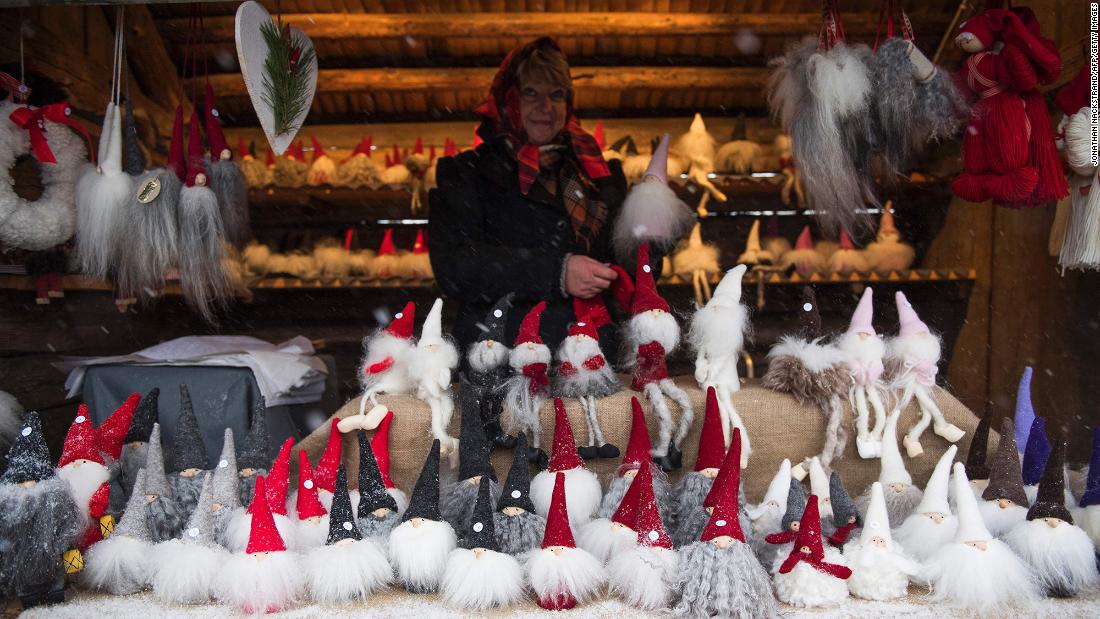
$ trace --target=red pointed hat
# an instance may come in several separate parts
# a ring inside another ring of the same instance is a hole
[[[177,176],[181,181],[185,180],[187,174],[186,161],[183,142],[183,108],[181,104],[177,106],[174,120],[166,167],[175,172]]]
[[[391,160],[392,165],[395,165],[403,160],[399,148],[395,142],[393,145],[393,151],[392,155]]]
[[[207,139],[210,147],[211,159],[231,159],[232,153],[220,124],[220,114],[215,105],[214,94],[210,82],[205,84],[204,97],[204,116]]]
[[[391,489],[396,488],[389,475],[390,467],[389,438],[390,428],[394,414],[392,411],[388,411],[383,418],[376,429],[371,439],[371,450],[375,458],[384,484],[387,489]]]
[[[418,136],[415,143],[413,151],[414,154],[423,154],[424,152],[422,137]]]
[[[637,524],[642,486],[646,483],[643,479],[643,474],[640,469],[638,474],[632,480],[615,511],[610,518],[611,522],[623,525],[632,530],[637,532]],[[650,467],[643,467],[647,469]]]
[[[385,329],[388,334],[404,339],[411,339],[413,334],[415,309],[415,305],[412,301],[408,301],[402,311],[395,314],[393,319]]]
[[[301,140],[290,143],[288,150],[288,156],[300,161],[305,162],[305,157],[303,145]]]
[[[576,320],[569,329],[568,336],[581,335],[586,335],[599,341],[598,329],[611,322],[610,315],[604,303],[601,295],[597,295],[589,299],[583,299],[573,296],[573,307]]]
[[[342,457],[342,436],[337,426],[339,420],[334,417],[330,424],[330,432],[326,447],[319,460],[314,473],[314,479],[318,487],[331,493],[335,492],[335,483]]]
[[[268,150],[265,159],[265,164],[268,169],[275,167],[275,156],[273,151]]]
[[[287,515],[286,499],[288,493],[290,452],[294,442],[294,438],[287,438],[272,465],[267,480],[267,494],[268,506],[273,514]]]
[[[654,309],[670,312],[670,308],[668,304],[658,293],[649,260],[649,243],[644,243],[637,249],[637,263],[636,274],[634,282],[635,286],[631,311],[635,315]]]
[[[605,150],[606,146],[606,139],[602,120],[598,119],[594,128],[593,137],[601,150]]]
[[[418,229],[416,238],[413,245],[412,253],[415,255],[428,253],[428,248],[423,229]]]
[[[298,489],[296,504],[297,517],[300,521],[313,517],[325,516],[327,512],[318,497],[318,485],[315,481],[310,466],[307,454],[304,450],[299,450],[299,466]]]
[[[850,237],[845,229],[841,229],[840,233],[839,242],[839,248],[845,250],[854,250],[855,248]]]
[[[714,387],[708,387],[706,405],[704,415],[704,420],[699,440],[698,449],[694,470],[698,472],[708,468],[720,469],[724,461],[723,457],[725,452],[724,440],[716,393]]]
[[[312,160],[314,162],[323,157],[327,156],[323,146],[317,138],[313,135],[310,136],[313,151]]]
[[[248,148],[243,135],[238,137],[238,146],[237,148],[238,152],[238,156],[243,160],[247,158],[251,159],[252,155]]]
[[[96,429],[97,440],[100,450],[115,460],[119,460],[124,440],[128,432],[136,409],[140,401],[141,397],[138,392],[130,395],[116,411],[110,415],[104,423]]]
[[[453,157],[458,154],[457,144],[450,138],[446,138],[444,145],[443,156]]]
[[[286,551],[286,546],[276,526],[266,497],[264,477],[257,475],[255,483],[255,491],[252,503],[248,509],[248,513],[252,514],[250,534],[246,550],[247,555],[262,552],[279,552]]]
[[[555,483],[550,507],[547,518],[543,541],[541,547],[543,549],[554,546],[560,546],[570,548],[576,548],[575,541],[570,525],[565,490],[565,475],[559,472],[555,476]]]
[[[197,112],[193,110],[190,120],[189,128],[186,176],[185,181],[187,186],[205,185],[207,180],[203,158],[201,123]]]
[[[800,527],[790,554],[780,567],[779,572],[785,574],[790,572],[798,562],[804,561],[820,571],[842,579],[847,579],[851,574],[851,570],[844,566],[825,562],[818,503],[818,497],[811,494],[800,522]]]
[[[58,467],[62,467],[79,459],[88,460],[103,465],[105,463],[99,451],[97,437],[91,421],[87,405],[81,404],[78,408],[78,412],[66,435],[61,456],[58,462]]]
[[[705,542],[721,536],[729,536],[743,543],[745,542],[744,534],[740,526],[737,502],[737,490],[729,484],[723,484],[715,502],[711,516],[701,535],[700,540]],[[715,480],[716,485],[719,480]]]
[[[384,237],[377,253],[378,256],[389,255],[396,255],[396,249],[392,237],[393,233],[392,229],[388,228],[384,231]]]
[[[641,485],[637,501],[638,509],[636,524],[634,528],[637,532],[637,542],[640,546],[673,549],[673,543],[665,528],[657,506],[652,486],[652,472],[648,466],[638,473],[632,485]]]
[[[367,135],[362,138],[353,151],[352,156],[363,154],[369,158],[371,156],[372,140],[372,135]]]
[[[803,229],[796,241],[795,249],[802,250],[810,249],[811,251],[814,247],[813,240],[809,225],[806,225]]]
[[[651,443],[643,409],[637,397],[631,396],[632,420],[630,437],[623,458],[622,464],[619,469],[620,476],[630,469],[637,468],[648,468],[642,465],[651,463]]]
[[[732,484],[732,492],[737,496],[740,486],[740,462],[742,443],[739,428],[734,428],[732,439],[721,468],[703,502],[703,507],[713,507],[722,492],[728,492],[727,485]]]
[[[434,162],[437,157],[436,149],[436,145],[433,143],[429,145],[429,161]]]
[[[547,305],[545,301],[540,301],[526,314],[521,323],[515,342],[516,347],[527,343],[544,344],[539,334],[540,322],[541,315]]]
[[[560,472],[580,468],[584,468],[584,464],[578,454],[573,431],[563,403],[560,398],[554,398],[555,420],[552,451],[547,470],[551,472]]]

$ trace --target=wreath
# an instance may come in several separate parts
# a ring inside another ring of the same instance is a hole
[[[62,103],[40,108],[19,105],[11,101],[0,101],[0,246],[36,251],[48,249],[66,242],[74,234],[76,223],[75,188],[81,166],[86,160],[86,149],[80,137],[65,125],[70,124],[68,106]],[[32,154],[41,162],[40,173],[44,189],[38,200],[28,201],[15,192],[11,171],[19,157]]]

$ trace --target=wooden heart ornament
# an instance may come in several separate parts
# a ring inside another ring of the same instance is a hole
[[[235,39],[241,71],[246,87],[262,128],[274,152],[280,155],[284,153],[301,127],[310,109],[316,89],[317,77],[316,54],[312,42],[304,32],[288,25],[280,27],[262,5],[251,0],[241,4],[237,10],[235,24]]]

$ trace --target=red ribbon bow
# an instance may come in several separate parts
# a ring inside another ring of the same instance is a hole
[[[32,150],[37,160],[43,163],[56,163],[56,159],[47,142],[45,120],[66,125],[73,129],[83,136],[88,143],[89,147],[88,151],[94,163],[94,156],[90,137],[84,126],[70,116],[71,110],[66,101],[33,109],[29,107],[16,108],[9,117],[16,125],[29,131]]]

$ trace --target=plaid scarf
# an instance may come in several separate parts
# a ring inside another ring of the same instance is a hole
[[[585,251],[590,251],[592,242],[599,233],[608,217],[608,209],[606,203],[590,197],[595,191],[595,187],[587,177],[581,173],[575,160],[569,156],[564,147],[553,145],[539,148],[540,173],[537,179],[551,195],[558,195],[559,191],[566,211],[569,215],[576,239]]]

